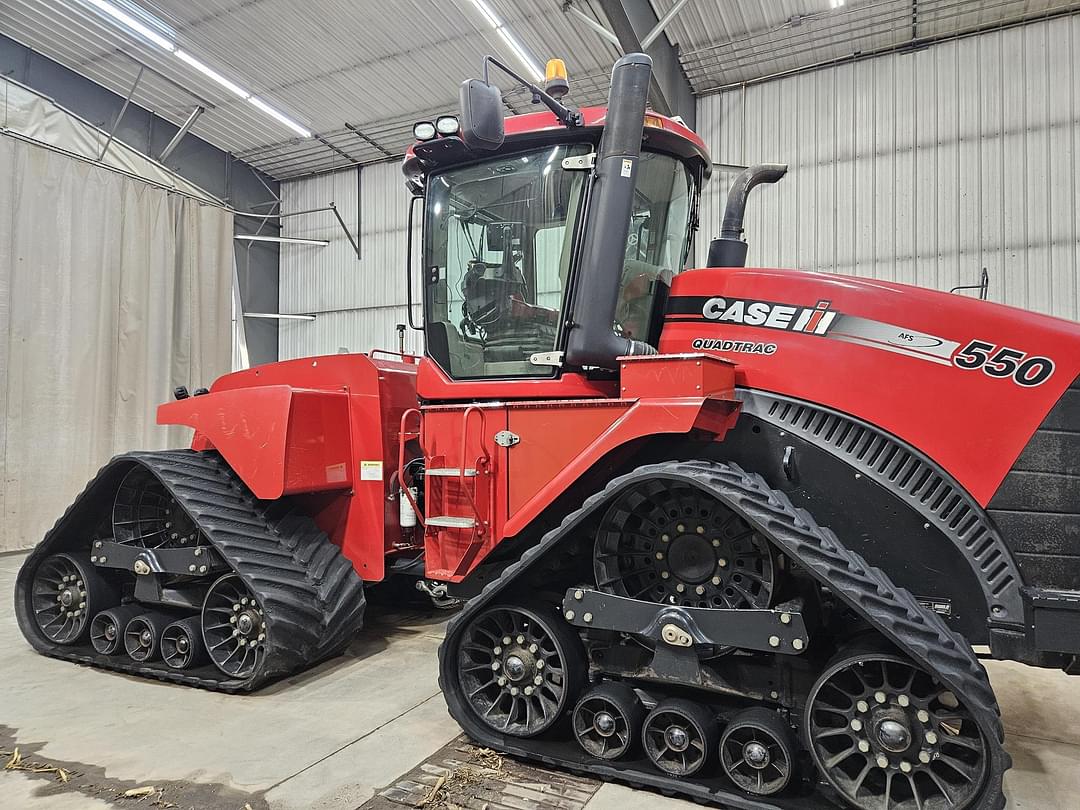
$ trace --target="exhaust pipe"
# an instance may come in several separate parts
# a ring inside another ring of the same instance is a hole
[[[735,179],[729,191],[720,236],[711,240],[707,261],[707,267],[740,267],[745,266],[748,245],[742,238],[744,213],[749,193],[756,186],[763,183],[776,183],[787,173],[787,166],[783,164],[755,164],[742,171]]]
[[[640,155],[645,112],[652,70],[652,59],[644,53],[631,53],[620,58],[613,67],[605,127],[598,152],[589,208],[589,224],[580,253],[580,265],[573,298],[572,325],[566,350],[568,364],[615,369],[617,357],[625,355],[656,354],[656,350],[649,344],[615,335],[613,328],[632,210],[634,189]]]

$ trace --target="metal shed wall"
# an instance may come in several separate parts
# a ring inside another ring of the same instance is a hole
[[[407,238],[407,195],[398,160],[282,183],[282,209],[287,212],[320,208],[334,202],[353,235],[359,232],[360,260],[331,212],[284,219],[282,235],[329,240],[328,246],[285,244],[281,245],[280,313],[316,315],[315,321],[281,320],[279,331],[279,354],[281,359],[332,353],[344,348],[354,352],[375,348],[396,349],[398,345],[395,324],[406,322],[404,275]],[[408,330],[405,344],[410,351],[421,349],[420,333]],[[419,306],[414,321],[420,322]],[[420,217],[417,209],[417,237]]]
[[[768,161],[789,163],[791,172],[780,184],[753,192],[745,227],[750,246],[748,264],[852,274],[943,289],[977,283],[982,267],[988,268],[990,300],[1080,320],[1080,181],[1080,16],[1073,15],[770,81],[699,98],[696,122],[717,163],[738,164]],[[709,239],[717,232],[731,172],[717,171],[704,198],[697,250],[699,264],[704,261]]]

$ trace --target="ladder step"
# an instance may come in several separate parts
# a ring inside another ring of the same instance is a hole
[[[430,468],[425,470],[425,475],[439,477],[460,477],[463,473],[465,477],[475,477],[477,474],[477,469],[467,468],[463,471],[459,468]]]
[[[476,524],[476,518],[459,516],[429,516],[425,522],[427,526],[431,526],[449,528],[473,528]]]

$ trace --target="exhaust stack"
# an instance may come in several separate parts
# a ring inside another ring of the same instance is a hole
[[[742,238],[744,213],[749,193],[756,186],[763,183],[776,183],[787,173],[786,164],[762,164],[751,165],[741,172],[734,181],[728,195],[720,236],[711,240],[707,261],[707,267],[740,267],[745,266],[748,245]]]
[[[574,324],[570,331],[565,358],[571,365],[616,368],[616,357],[626,355],[655,354],[656,350],[649,344],[615,335],[613,327],[630,223],[652,65],[651,57],[642,53],[631,53],[620,58],[613,67],[605,127],[598,153],[589,209],[589,224],[580,253],[580,269],[573,298],[572,316]]]

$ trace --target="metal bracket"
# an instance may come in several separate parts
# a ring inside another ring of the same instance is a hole
[[[95,541],[90,560],[96,566],[131,571],[140,577],[155,573],[192,576],[204,576],[226,570],[228,567],[213,547],[207,545],[151,549],[123,544],[112,541]]]
[[[587,154],[567,157],[562,160],[562,169],[570,171],[591,171],[595,166],[595,162],[597,156],[595,152],[591,152]]]
[[[520,443],[520,437],[516,434],[508,430],[504,430],[496,433],[494,437],[495,444],[501,447],[508,448]]]
[[[183,139],[201,115],[207,110],[203,105],[197,105],[189,116],[177,131],[158,157],[158,161],[163,163],[171,154]]]
[[[550,351],[552,352],[535,353],[530,356],[529,361],[531,365],[544,366],[561,367],[563,363],[564,352],[560,351]]]
[[[116,131],[127,110],[138,87],[145,69],[145,66],[140,65],[137,75],[114,121],[110,130],[106,141],[97,159],[99,163],[103,161],[114,139]]]
[[[581,628],[593,628],[628,633],[650,639],[661,645],[687,647],[692,645],[736,647],[742,649],[793,655],[803,654],[809,644],[808,632],[801,611],[801,602],[797,600],[769,609],[731,609],[686,607],[653,603],[581,588],[569,588],[563,602],[564,616],[569,623]]]

